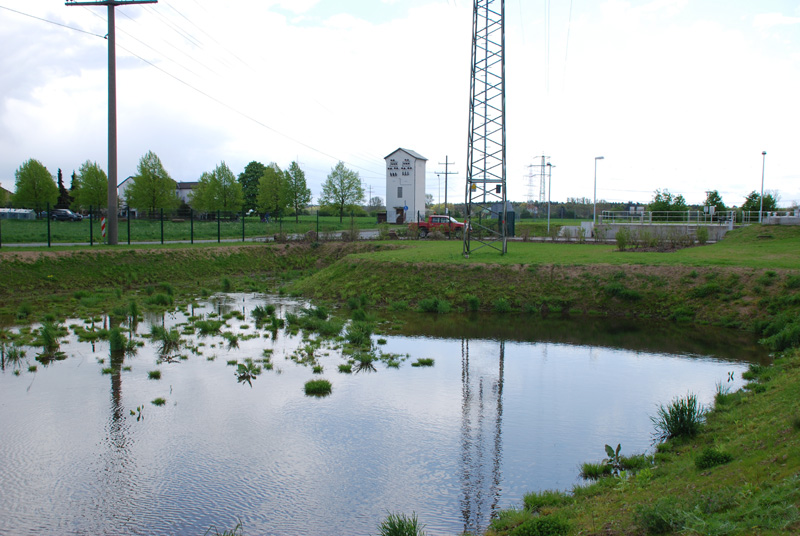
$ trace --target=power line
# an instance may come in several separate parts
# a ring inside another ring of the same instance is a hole
[[[3,6],[0,6],[0,9],[4,9],[18,14],[51,24],[89,35],[105,39],[106,36],[98,34],[84,30],[64,24],[49,20],[26,13],[18,11],[14,9]]]
[[[173,74],[122,45],[116,44],[119,48],[192,90],[209,99],[232,112],[284,138],[330,159],[343,162],[349,166],[374,175],[376,181],[381,177],[381,173],[373,169],[366,168],[337,157],[280,131],[226,103]],[[105,36],[97,34],[15,10],[1,5],[0,8],[47,23],[52,24],[76,31],[105,39]]]

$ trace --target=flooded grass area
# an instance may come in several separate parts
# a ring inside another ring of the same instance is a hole
[[[349,310],[333,311],[284,297],[240,293],[218,296],[165,313],[120,310],[118,315],[4,328],[0,390],[0,534],[204,534],[209,527],[242,527],[244,534],[319,535],[373,535],[389,512],[414,513],[432,536],[484,530],[496,510],[520,505],[527,491],[570,488],[581,483],[581,464],[602,457],[604,444],[620,444],[626,457],[652,450],[654,431],[650,418],[660,405],[691,391],[703,405],[712,403],[718,382],[733,390],[743,386],[742,372],[767,359],[752,335],[705,326],[701,328],[605,319],[546,319],[523,315],[445,315],[399,312],[382,322],[356,302]]]

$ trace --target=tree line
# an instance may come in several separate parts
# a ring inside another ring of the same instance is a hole
[[[269,217],[282,217],[293,214],[296,218],[311,203],[312,194],[307,185],[305,173],[297,162],[292,162],[285,171],[272,161],[268,166],[256,161],[249,162],[238,178],[223,160],[213,170],[202,173],[187,204],[198,212],[235,212],[252,210]],[[107,208],[108,177],[96,162],[86,161],[72,177],[69,190],[64,186],[63,175],[59,167],[56,179],[39,160],[29,159],[15,171],[15,191],[11,197],[12,206],[23,208],[32,208],[38,212],[50,207],[86,210],[91,207]],[[124,202],[130,207],[146,213],[177,209],[182,202],[177,192],[177,183],[168,173],[159,157],[149,150],[138,162],[136,175],[132,176],[124,192]],[[364,199],[364,190],[358,173],[338,162],[324,181],[319,203],[338,214],[341,221],[345,213],[362,204]]]

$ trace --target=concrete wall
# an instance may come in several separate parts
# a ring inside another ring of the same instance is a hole
[[[614,240],[619,229],[625,228],[629,229],[635,239],[643,234],[655,238],[657,237],[666,239],[673,236],[683,236],[688,235],[696,239],[696,229],[699,227],[707,228],[709,235],[707,240],[714,241],[721,240],[728,231],[732,230],[733,226],[728,224],[720,225],[669,224],[598,224],[595,229],[593,236],[598,239]]]

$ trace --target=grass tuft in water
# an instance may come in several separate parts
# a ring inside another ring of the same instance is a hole
[[[151,401],[152,404],[156,406],[162,406],[166,404],[166,400],[162,397],[158,397]]]
[[[159,370],[148,371],[148,378],[154,380],[160,380],[161,378],[161,371]]]
[[[332,385],[329,380],[320,379],[318,380],[311,380],[305,383],[304,388],[306,395],[313,396],[326,396],[331,394],[332,390]]]
[[[415,513],[412,512],[411,517],[404,514],[399,514],[389,513],[379,526],[379,536],[425,536],[424,525],[420,524]]]
[[[429,367],[433,366],[435,362],[433,358],[419,358],[416,362],[412,363],[411,367]]]

